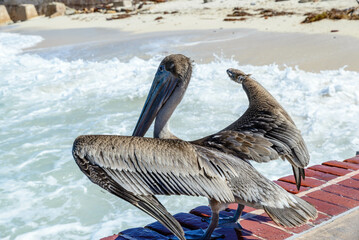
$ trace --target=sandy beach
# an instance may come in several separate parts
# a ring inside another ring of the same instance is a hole
[[[343,9],[358,6],[357,2],[353,0],[339,0],[299,3],[293,0],[276,2],[272,0],[250,1],[214,1],[204,4],[202,0],[190,1],[176,1],[145,5],[139,13],[128,18],[108,21],[112,14],[91,13],[49,18],[42,16],[23,22],[1,27],[1,31],[40,35],[46,39],[33,48],[42,48],[87,42],[124,42],[136,39],[139,46],[144,41],[154,42],[165,39],[177,37],[181,38],[186,37],[189,44],[181,46],[171,46],[161,52],[162,54],[180,52],[190,55],[195,61],[205,62],[214,61],[215,55],[232,58],[243,64],[264,65],[275,63],[281,65],[296,67],[308,71],[315,71],[337,69],[346,66],[347,70],[359,71],[359,54],[352,54],[359,51],[359,21],[349,20],[331,20],[325,19],[314,23],[300,24],[305,18],[304,14],[310,12],[320,12],[334,8]],[[242,11],[253,15],[242,21],[224,21],[235,7],[240,7]],[[293,13],[282,16],[264,17],[258,13],[264,9],[278,12]]]

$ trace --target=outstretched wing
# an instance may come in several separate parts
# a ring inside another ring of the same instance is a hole
[[[92,166],[92,172],[86,174],[90,179],[108,191],[114,186],[120,186],[129,192],[137,196],[162,195],[179,195],[202,196],[215,199],[219,201],[230,202],[234,200],[232,193],[227,185],[225,173],[236,174],[233,170],[223,165],[219,166],[215,166],[203,155],[201,156],[197,154],[197,149],[193,147],[188,143],[180,140],[158,139],[118,136],[88,135],[90,136],[80,136],[75,141],[73,149],[73,154],[76,159],[83,159],[88,161],[88,165]],[[102,174],[106,175],[105,179],[101,178],[97,173],[100,168]]]
[[[193,144],[206,147],[213,148],[227,154],[231,154],[242,159],[253,160],[259,162],[267,162],[271,160],[276,159],[279,157],[277,152],[272,148],[273,144],[265,138],[262,134],[254,133],[250,131],[238,131],[224,130],[217,133],[198,140],[192,141]]]
[[[142,196],[136,195],[126,190],[107,174],[102,168],[97,165],[92,163],[83,155],[79,154],[79,151],[81,151],[81,146],[78,145],[80,139],[76,139],[73,150],[73,155],[76,162],[80,168],[83,173],[94,183],[98,185],[113,194],[121,198],[135,206],[149,215],[156,219],[171,231],[175,235],[181,240],[185,240],[183,229],[179,223],[166,209],[157,199],[155,196],[150,195]]]
[[[309,154],[306,146],[300,132],[297,128],[294,123],[285,111],[281,109],[276,109],[272,112],[266,111],[249,111],[249,108],[238,120],[223,130],[217,133],[195,141],[192,143],[214,148],[220,151],[232,154],[239,157],[260,162],[265,162],[277,159],[280,157],[287,160],[291,163],[298,187],[300,186],[301,178],[305,177],[303,168],[309,164]]]

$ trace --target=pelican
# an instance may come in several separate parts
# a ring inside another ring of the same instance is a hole
[[[262,163],[280,158],[288,160],[292,167],[298,191],[301,185],[301,180],[305,178],[304,168],[308,165],[310,157],[305,143],[299,130],[289,115],[273,96],[259,83],[252,78],[250,74],[246,74],[238,69],[230,68],[227,73],[231,80],[241,84],[247,95],[249,102],[249,107],[239,119],[224,129],[214,134],[192,142],[194,144],[213,148],[225,153],[249,160],[253,160]],[[248,145],[242,137],[244,132],[249,132],[267,140],[271,143],[271,147],[273,151],[268,152],[263,149],[258,149],[255,151],[245,147]],[[240,216],[244,206],[239,205],[234,217],[225,217],[221,219],[224,224],[230,222],[237,222]]]
[[[212,213],[211,223],[200,239],[209,239],[218,223],[219,211],[223,209],[230,203],[234,202],[258,208],[263,208],[277,224],[290,227],[302,225],[317,215],[316,209],[310,204],[296,196],[291,194],[259,173],[244,157],[240,158],[211,147],[203,146],[179,139],[169,131],[169,119],[182,98],[190,80],[192,71],[191,61],[183,55],[178,54],[164,57],[157,71],[147,99],[132,136],[91,135],[79,136],[75,141],[73,147],[73,157],[80,168],[91,181],[110,192],[136,206],[161,222],[179,238],[184,239],[183,231],[176,221],[157,200],[153,195],[177,195],[200,196],[208,198]],[[240,144],[250,152],[259,152],[264,155],[276,155],[275,150],[271,147],[272,143],[259,134],[245,131],[237,136],[243,140]],[[147,138],[143,137],[155,119],[154,138]]]

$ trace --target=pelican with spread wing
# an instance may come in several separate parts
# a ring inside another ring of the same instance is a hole
[[[314,207],[305,201],[287,192],[279,186],[266,178],[249,164],[251,153],[255,152],[263,157],[270,156],[270,159],[278,154],[272,143],[262,134],[248,130],[236,132],[237,150],[241,148],[245,149],[245,157],[227,153],[220,149],[209,145],[208,140],[204,145],[199,141],[189,142],[179,139],[169,131],[169,119],[183,97],[191,77],[192,69],[191,61],[183,55],[177,54],[168,56],[162,60],[156,74],[149,94],[132,137],[127,136],[91,135],[79,136],[75,141],[73,147],[73,155],[76,162],[82,171],[91,181],[142,210],[162,223],[180,239],[185,239],[183,231],[178,222],[167,211],[154,195],[177,195],[200,196],[208,198],[212,212],[211,222],[206,231],[199,239],[210,239],[212,233],[218,224],[219,212],[229,204],[234,202],[258,208],[263,208],[274,221],[278,224],[291,227],[301,225],[316,217],[317,213]],[[154,138],[147,138],[143,137],[154,120],[155,121]]]

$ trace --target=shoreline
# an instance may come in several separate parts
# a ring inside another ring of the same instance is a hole
[[[319,72],[325,70],[337,70],[344,67],[349,71],[359,71],[359,55],[352,53],[359,52],[359,38],[345,36],[322,34],[262,32],[254,29],[217,29],[177,31],[142,33],[137,34],[105,28],[86,28],[82,29],[44,30],[27,30],[18,31],[12,29],[7,32],[14,32],[22,34],[41,35],[45,40],[34,46],[23,51],[25,52],[36,53],[53,48],[64,46],[71,46],[75,48],[83,48],[87,47],[87,51],[102,52],[108,52],[107,57],[111,58],[116,57],[122,60],[135,56],[147,59],[155,54],[164,55],[174,53],[181,53],[190,57],[197,63],[208,63],[216,60],[217,56],[238,61],[240,65],[251,65],[258,66],[276,64],[281,68],[288,66],[293,68],[297,67],[301,70],[313,72]],[[85,53],[84,58],[92,58]]]
[[[145,11],[127,18],[116,20],[106,21],[114,14],[93,13],[62,16],[51,18],[41,16],[22,22],[0,27],[0,31],[24,34],[39,35],[46,39],[34,47],[25,50],[25,52],[39,52],[41,48],[45,49],[64,46],[83,47],[84,43],[101,51],[109,51],[105,45],[111,45],[113,52],[108,52],[107,57],[117,57],[122,60],[132,55],[147,58],[152,54],[166,55],[172,53],[183,53],[199,63],[207,63],[215,60],[217,56],[236,60],[242,65],[248,64],[258,66],[276,64],[282,68],[286,66],[298,68],[305,71],[318,72],[325,70],[337,70],[346,66],[345,70],[354,71],[359,71],[359,56],[354,52],[359,52],[359,20],[323,20],[313,23],[301,24],[307,12],[319,12],[333,8],[343,9],[357,6],[356,0],[336,0],[307,3],[299,3],[295,0],[276,2],[272,0],[260,0],[240,3],[233,1],[222,2],[218,0],[203,4],[203,0],[185,1],[174,0],[159,4],[145,5]],[[227,15],[233,13],[233,8],[240,6],[240,10],[253,15],[245,17],[246,21],[223,21]],[[277,12],[293,13],[282,16],[264,17],[257,14],[259,9],[270,9]],[[116,47],[124,49],[121,53]]]

